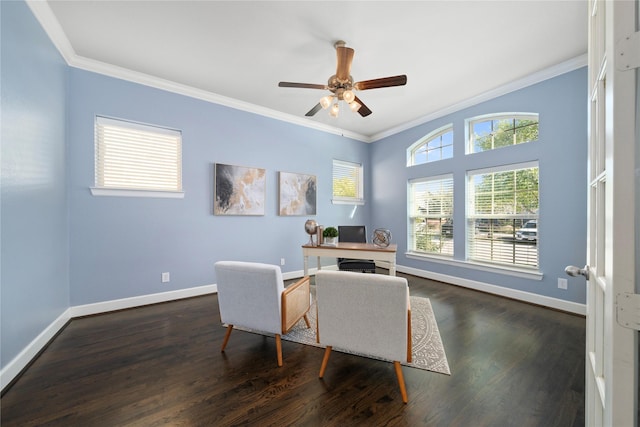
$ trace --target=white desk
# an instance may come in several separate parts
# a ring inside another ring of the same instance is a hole
[[[317,256],[317,269],[321,270],[320,257],[329,257],[340,258],[361,259],[388,262],[390,276],[396,276],[396,260],[397,244],[391,244],[387,247],[379,247],[370,243],[360,243],[340,242],[333,246],[329,246],[319,245],[321,246],[305,245],[302,246],[304,266],[304,275],[308,276],[308,260],[309,256]]]

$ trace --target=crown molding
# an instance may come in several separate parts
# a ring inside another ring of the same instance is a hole
[[[175,93],[278,120],[367,143],[374,142],[463,109],[532,85],[577,69],[587,65],[587,53],[478,95],[466,100],[371,136],[366,135],[311,121],[307,119],[231,98],[214,93],[102,62],[90,59],[77,55],[46,0],[25,0],[34,15],[66,62],[69,66]]]
[[[369,137],[358,133],[319,123],[313,122],[307,119],[231,98],[171,81],[80,56],[76,53],[46,0],[25,0],[34,15],[52,42],[69,66],[128,81],[221,105],[247,112],[341,136],[364,142],[372,142]]]
[[[370,138],[372,142],[382,139],[455,112],[521,89],[578,69],[587,66],[588,62],[588,56],[587,53],[542,70],[520,79],[511,82],[480,94],[476,96],[450,106],[388,130],[374,135]]]
[[[52,11],[47,0],[24,0],[41,26],[59,52],[67,63],[68,65],[72,58],[76,56],[76,54],[64,31]]]

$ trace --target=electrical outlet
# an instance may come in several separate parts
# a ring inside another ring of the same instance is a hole
[[[558,278],[558,288],[561,289],[565,289],[565,291],[568,287],[568,283],[567,279],[563,278]]]
[[[168,272],[163,272],[161,276],[161,280],[163,284],[164,283],[170,282],[170,273]]]
[[[281,258],[280,263],[281,266],[284,266],[285,264],[285,258]]]

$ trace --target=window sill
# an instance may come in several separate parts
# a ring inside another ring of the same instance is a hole
[[[365,204],[364,200],[355,200],[357,199],[351,200],[332,199],[332,204],[337,205],[335,204],[348,205],[363,205]]]
[[[408,258],[444,264],[452,266],[459,267],[482,271],[513,276],[532,280],[541,281],[544,276],[542,272],[536,270],[496,265],[483,264],[470,261],[464,261],[432,255],[421,254],[409,251],[404,253]]]
[[[184,198],[184,192],[143,190],[121,189],[115,189],[91,187],[90,189],[92,196],[101,196],[124,197],[135,197],[158,198]]]

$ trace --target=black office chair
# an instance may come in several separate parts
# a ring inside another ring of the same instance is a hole
[[[338,242],[346,242],[367,243],[366,227],[364,226],[338,226]],[[346,271],[353,271],[367,273],[375,273],[375,262],[371,260],[351,259],[343,258],[338,258],[337,263],[339,270]]]

